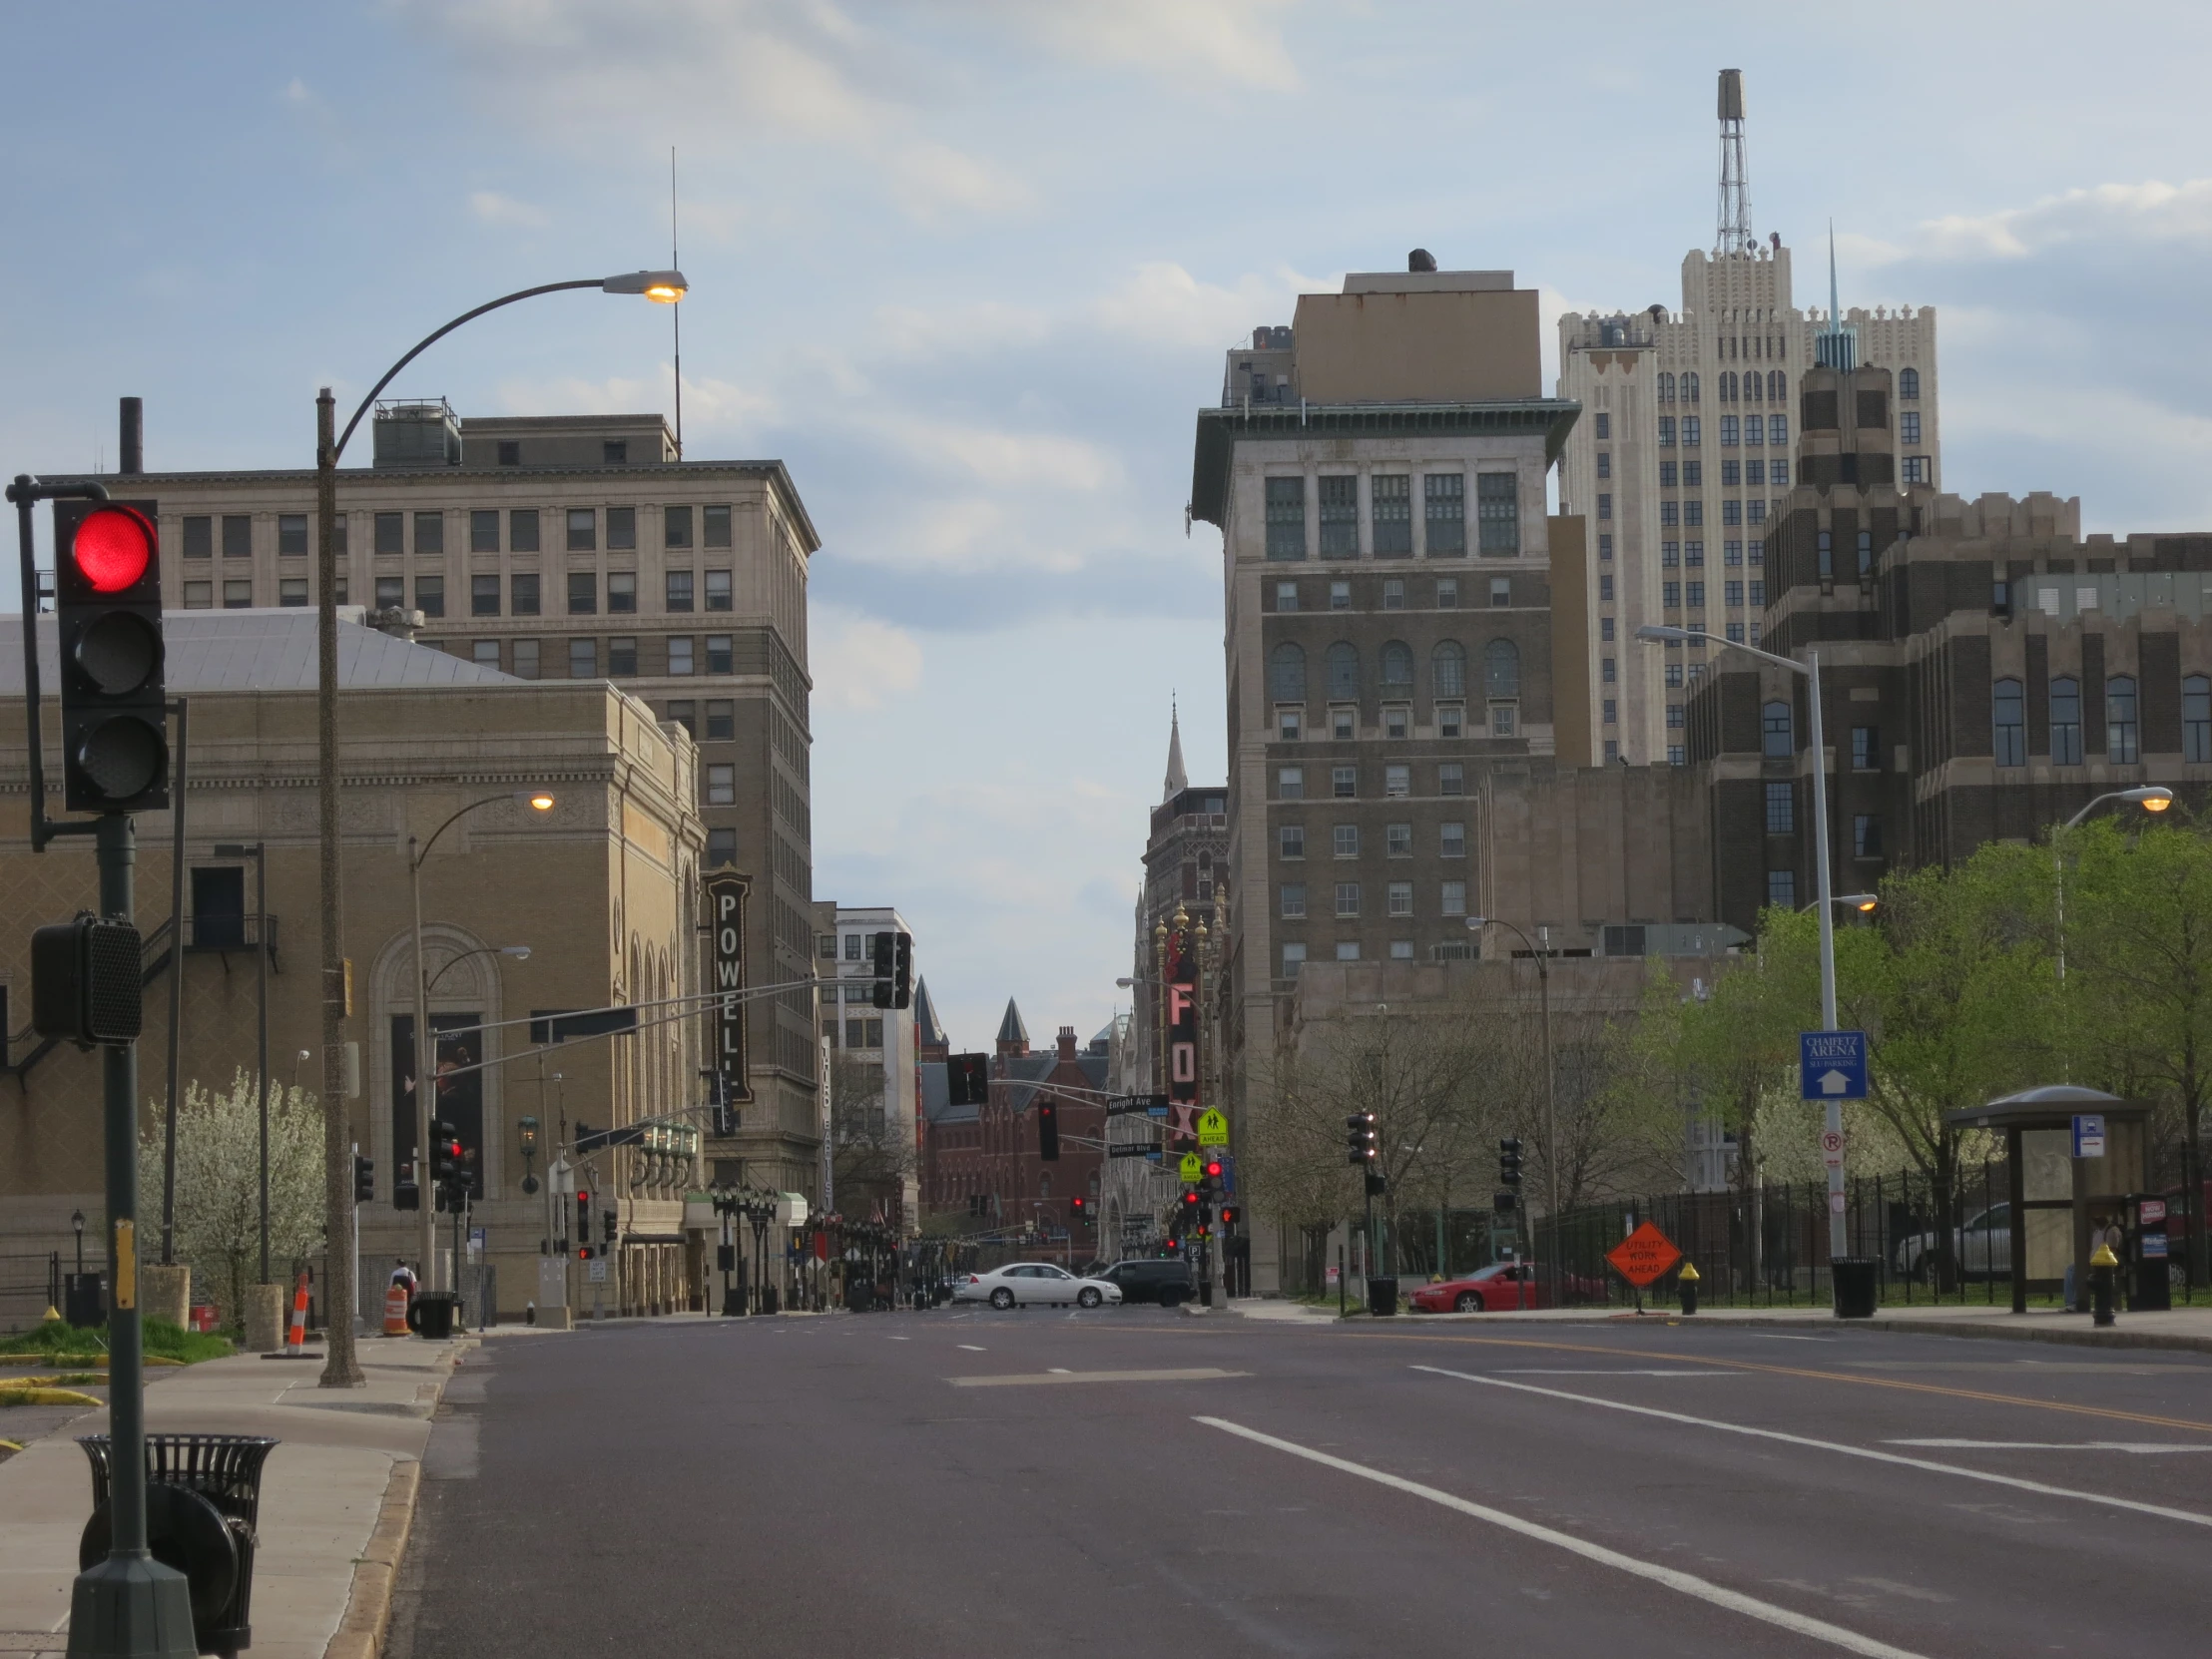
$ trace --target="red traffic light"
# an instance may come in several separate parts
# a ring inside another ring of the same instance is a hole
[[[1186,1190],[1181,1201],[1187,1206],[1196,1206],[1199,1202],[1199,1194],[1194,1190]]]
[[[1205,1166],[1205,1174],[1210,1179],[1218,1179],[1223,1173],[1223,1165],[1218,1159],[1209,1161]]]
[[[132,508],[111,504],[102,506],[84,519],[72,539],[70,554],[75,567],[93,591],[102,594],[121,593],[143,579],[153,558],[155,531],[144,516]]]
[[[588,1191],[579,1190],[574,1196],[579,1209],[587,1208],[590,1201],[590,1195]]]

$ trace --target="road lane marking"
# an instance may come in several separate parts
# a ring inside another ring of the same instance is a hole
[[[2212,1422],[1947,1386],[1938,1384],[1775,1365],[1735,1359],[1705,1359],[1692,1355],[1681,1355],[1678,1363],[1919,1392],[2116,1420],[2199,1433],[2212,1433]],[[1421,1333],[1377,1332],[1348,1339],[1355,1341],[1401,1341],[1509,1347],[1600,1356],[1615,1360],[1643,1358],[1640,1354],[1600,1346],[1497,1337],[1458,1337]]]
[[[1984,1482],[2045,1495],[2082,1501],[2212,1528],[2212,1515],[2119,1497],[2053,1485],[2043,1482],[1884,1451],[1875,1448],[1813,1438],[1783,1431],[1698,1417],[1676,1411],[1589,1396],[1493,1377],[1415,1365],[1409,1369],[1478,1383],[1695,1426]]]
[[[1129,1382],[1151,1382],[1205,1381],[1251,1377],[1252,1373],[1211,1368],[1090,1372],[1049,1371],[1044,1373],[946,1378],[952,1385],[967,1387]]]
[[[987,1351],[983,1348],[975,1345],[960,1344],[955,1346],[963,1351],[981,1353]]]
[[[1499,1375],[1586,1377],[1720,1378],[1743,1374],[1716,1370],[1670,1370],[1515,1368],[1499,1368]]]
[[[1990,1440],[1960,1438],[1886,1439],[1883,1443],[1931,1448],[1978,1449],[2101,1450],[2111,1450],[2137,1454],[2186,1453],[2212,1452],[2212,1445],[2154,1442],[2095,1441],[2083,1442],[2041,1442]]]
[[[1724,1587],[1682,1571],[1647,1561],[1426,1485],[1217,1417],[1201,1415],[1193,1420],[1246,1439],[1421,1498],[1527,1538],[1550,1545],[1708,1603],[1871,1659],[1924,1659],[1918,1654],[1848,1629]]]
[[[1820,1337],[1772,1333],[1752,1333],[1763,1340],[1771,1340],[1818,1343],[1833,1343],[1838,1339],[1827,1337]]]

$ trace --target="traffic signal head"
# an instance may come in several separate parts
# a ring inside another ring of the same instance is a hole
[[[1186,1213],[1195,1213],[1196,1209],[1200,1202],[1200,1196],[1196,1189],[1186,1187],[1181,1201]]]
[[[353,1160],[354,1174],[354,1196],[356,1204],[372,1202],[374,1195],[373,1160],[356,1155]]]
[[[877,980],[890,980],[894,973],[896,949],[895,944],[896,935],[888,931],[878,931],[871,936],[871,951],[873,975]]]
[[[1219,1158],[1207,1160],[1204,1166],[1204,1185],[1211,1187],[1219,1186],[1223,1178],[1224,1166]]]
[[[912,943],[910,935],[901,931],[894,934],[893,979],[893,1007],[906,1009],[910,1004],[912,973]]]
[[[1037,1113],[1040,1161],[1056,1161],[1059,1156],[1059,1136],[1057,1127],[1056,1104],[1046,1099],[1038,1104]]]
[[[1522,1179],[1522,1143],[1516,1138],[1506,1138],[1499,1141],[1499,1168],[1501,1184],[1509,1188],[1518,1188]]]
[[[56,595],[66,804],[68,811],[102,813],[165,809],[169,804],[169,767],[158,537],[149,515],[123,503],[70,500],[55,502]]]
[[[611,1246],[617,1242],[619,1217],[617,1210],[608,1209],[601,1212],[602,1228],[602,1236],[604,1243]]]
[[[1371,1112],[1349,1115],[1346,1120],[1347,1128],[1348,1163],[1357,1166],[1370,1165],[1378,1157],[1377,1148],[1376,1115]]]
[[[1239,1208],[1233,1205],[1224,1205],[1219,1212],[1219,1219],[1225,1228],[1235,1225],[1239,1218]]]
[[[418,1211],[420,1207],[420,1190],[415,1174],[415,1163],[410,1159],[398,1163],[392,1197],[392,1206],[397,1211]]]
[[[131,922],[93,916],[85,911],[70,922],[37,928],[32,933],[33,1026],[41,1035],[86,1044],[124,1044],[140,1035],[142,1008],[141,937]]]
[[[575,1235],[580,1242],[588,1242],[591,1231],[591,1196],[588,1191],[578,1190],[575,1194]]]

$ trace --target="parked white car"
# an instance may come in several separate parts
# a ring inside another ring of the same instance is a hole
[[[2010,1205],[1997,1204],[1973,1216],[1953,1232],[1953,1258],[1962,1279],[1975,1280],[2010,1276]],[[1901,1239],[1894,1252],[1894,1268],[1903,1276],[1924,1279],[1934,1271],[1938,1237],[1933,1230]]]
[[[1108,1281],[1074,1276],[1057,1266],[1043,1263],[1016,1263],[982,1273],[968,1275],[954,1289],[955,1302],[985,1302],[995,1309],[1006,1310],[1019,1305],[1071,1305],[1087,1309],[1119,1304],[1124,1298],[1120,1287]]]

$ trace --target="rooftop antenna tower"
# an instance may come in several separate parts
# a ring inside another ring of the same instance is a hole
[[[673,335],[674,401],[675,426],[674,435],[677,461],[683,460],[683,434],[681,372],[681,345],[680,304],[670,306]],[[677,177],[676,148],[671,146],[671,233],[672,241],[671,270],[680,270],[677,242]]]
[[[1831,303],[1828,327],[1815,335],[1816,359],[1820,365],[1848,373],[1856,367],[1856,329],[1844,323],[1840,304],[1833,221],[1830,228]]]
[[[1717,111],[1720,129],[1720,177],[1715,254],[1754,257],[1758,249],[1753,233],[1745,153],[1743,76],[1739,69],[1723,69],[1719,75]]]

